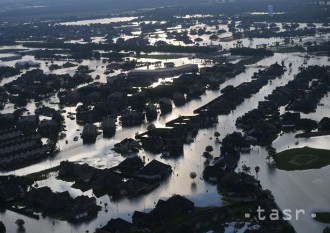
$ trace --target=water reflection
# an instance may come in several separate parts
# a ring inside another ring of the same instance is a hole
[[[106,224],[112,218],[121,217],[127,220],[131,220],[131,216],[134,210],[147,211],[153,208],[160,197],[164,199],[178,193],[185,196],[195,202],[197,206],[218,206],[224,204],[215,186],[209,184],[200,179],[204,166],[205,158],[201,157],[207,145],[213,146],[215,155],[219,155],[219,145],[214,139],[210,140],[216,131],[221,132],[220,140],[227,134],[236,130],[235,123],[236,118],[257,107],[259,101],[272,92],[276,87],[284,85],[293,79],[293,75],[298,74],[298,69],[304,60],[302,54],[275,54],[275,56],[260,61],[258,65],[267,66],[274,63],[283,61],[287,63],[292,62],[292,70],[285,73],[282,78],[277,79],[262,88],[259,93],[253,96],[227,116],[219,116],[219,124],[214,128],[200,130],[193,143],[184,147],[184,155],[178,159],[168,160],[162,160],[159,155],[154,155],[147,152],[140,152],[140,156],[145,156],[147,160],[157,159],[169,164],[174,168],[173,174],[158,187],[150,193],[136,198],[129,199],[111,200],[107,195],[96,199],[102,207],[96,220],[79,225],[74,225],[47,217],[38,221],[19,215],[10,211],[0,213],[0,217],[5,223],[9,232],[15,232],[17,228],[14,221],[19,218],[24,219],[27,232],[84,232],[88,229],[91,233],[96,228]],[[310,212],[323,207],[326,203],[330,203],[329,194],[329,188],[327,179],[330,174],[329,167],[315,170],[289,172],[278,170],[266,159],[267,153],[263,148],[254,147],[250,154],[244,154],[241,159],[246,165],[251,167],[260,166],[260,171],[258,177],[264,187],[272,191],[280,208],[305,209]],[[149,124],[145,123],[140,126],[129,128],[119,128],[115,136],[111,139],[99,138],[94,145],[83,146],[80,142],[74,142],[70,139],[79,134],[78,129],[83,129],[74,121],[66,118],[68,145],[63,140],[59,143],[63,151],[55,157],[32,166],[13,172],[17,175],[23,175],[56,166],[63,160],[67,160],[88,163],[93,166],[100,167],[111,167],[117,165],[124,158],[111,150],[114,144],[128,137],[134,137],[136,132],[144,132]],[[166,122],[174,119],[180,115],[191,115],[195,109],[200,107],[220,95],[219,91],[212,91],[208,90],[201,98],[190,102],[183,106],[174,108],[172,113],[160,117],[153,123],[158,127],[164,127]],[[38,182],[39,186],[50,186],[53,191],[63,191],[68,190],[72,196],[84,195],[93,196],[92,191],[83,192],[71,187],[72,183],[57,180],[55,172],[46,180]],[[320,232],[324,226],[307,217],[299,222],[292,222],[298,232]],[[298,139],[299,147],[308,146],[330,149],[329,136],[307,139]],[[250,81],[253,73],[259,69],[257,66],[251,66],[243,73],[221,85],[221,89],[230,84],[236,86],[243,82]],[[281,136],[273,143],[278,152],[284,150],[289,146],[293,148],[296,141],[293,132]],[[318,120],[323,116],[330,115],[329,96],[322,99],[323,106],[318,106],[316,112],[305,116]],[[327,64],[327,57],[314,58],[308,59],[308,65],[317,64]],[[102,66],[101,61],[86,61],[82,63],[91,67]],[[93,75],[101,74],[101,82],[106,82],[101,70],[97,69]],[[36,107],[34,103],[29,103],[27,107],[32,113]],[[61,73],[74,72],[74,68],[55,71]],[[3,112],[13,111],[13,106],[8,105]],[[66,112],[75,112],[75,107],[65,108]],[[196,172],[196,177],[193,182],[190,177],[191,172]],[[48,101],[43,104],[52,106]],[[181,59],[173,59],[180,63]],[[46,68],[42,62],[42,69]],[[51,101],[58,101],[55,97]]]

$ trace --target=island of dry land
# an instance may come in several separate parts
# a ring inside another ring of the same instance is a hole
[[[296,170],[300,170],[317,169],[324,167],[330,164],[330,150],[319,149],[306,147],[301,148],[297,148],[284,151],[277,154],[275,158],[276,166],[278,169],[290,171]]]

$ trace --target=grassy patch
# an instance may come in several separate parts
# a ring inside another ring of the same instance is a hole
[[[281,47],[274,49],[274,52],[279,53],[290,53],[303,52],[307,51],[302,47],[300,46],[294,46],[290,47]]]
[[[189,55],[179,54],[143,54],[135,57],[137,58],[154,59],[166,60],[169,59],[176,59],[186,57],[190,56]]]
[[[275,162],[278,169],[290,171],[295,170],[299,170],[316,169],[324,167],[330,164],[330,150],[318,149],[305,147],[303,148],[299,148],[287,150],[279,153],[276,156]]]
[[[237,64],[244,65],[252,65],[260,61],[266,57],[260,56],[252,56],[254,57],[247,58],[242,60],[237,63]]]
[[[30,175],[26,175],[26,177],[34,181],[39,181],[48,179],[50,175],[50,173],[54,172],[58,172],[59,170],[59,166],[57,166],[55,167],[38,172],[29,174]]]
[[[87,183],[81,182],[75,182],[72,186],[72,188],[78,189],[84,192],[89,190],[92,189],[91,185]]]
[[[330,212],[317,212],[316,215],[317,216],[313,219],[319,222],[326,223],[330,223]]]

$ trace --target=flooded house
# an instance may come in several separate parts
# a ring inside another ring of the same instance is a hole
[[[154,153],[162,153],[167,154],[167,157],[178,156],[183,154],[183,143],[184,145],[186,135],[185,132],[178,128],[156,128],[136,136],[136,139],[140,140],[144,149]]]
[[[109,117],[105,117],[102,122],[103,137],[105,138],[109,138],[113,136],[115,134],[116,130],[116,119],[110,116]]]
[[[8,128],[0,131],[0,168],[7,169],[13,166],[21,166],[25,164],[25,163],[29,163],[48,155],[47,149],[42,144],[40,135],[35,133],[35,134],[24,135],[20,130],[13,128]]]
[[[166,200],[167,201],[161,200],[158,201],[155,207],[151,212],[147,213],[142,212],[138,211],[135,211],[132,217],[133,224],[138,227],[143,228],[149,228],[153,229],[158,227],[168,221],[183,214],[191,212],[194,208],[194,203],[184,197],[179,195],[175,195]]]
[[[175,63],[173,62],[165,62],[164,65],[165,68],[174,68],[175,67]]]
[[[96,230],[96,233],[128,233],[133,228],[133,224],[121,218],[115,218],[117,219],[112,219],[103,227]]]
[[[95,125],[93,124],[89,124],[84,126],[83,131],[81,136],[84,144],[91,144],[96,142],[97,134],[97,129]]]
[[[5,128],[14,127],[16,123],[16,116],[12,113],[8,113],[4,114],[0,114],[0,128]]]
[[[149,180],[160,180],[165,178],[171,174],[172,172],[172,167],[157,160],[152,160],[152,161],[142,168],[139,172],[138,177],[143,178]]]
[[[66,208],[66,212],[69,219],[77,222],[82,220],[88,218],[89,215],[97,209],[96,200],[96,198],[94,197],[82,196],[78,196],[70,202],[70,203]]]
[[[11,175],[7,176],[0,176],[0,203],[10,202],[15,200],[20,199],[27,193],[28,189],[33,183],[33,181],[27,178]]]
[[[23,116],[19,119],[17,127],[23,131],[23,132],[30,133],[35,132],[37,130],[39,122],[39,116],[35,115],[31,115],[27,116]]]
[[[120,119],[122,123],[122,126],[127,127],[139,125],[143,122],[145,117],[143,113],[136,111],[135,111],[130,110],[126,111],[122,114]]]
[[[142,160],[139,156],[132,156],[134,157],[127,158],[118,165],[118,169],[123,172],[135,172],[140,170],[144,166],[144,162]]]
[[[44,137],[48,137],[57,136],[57,135],[60,130],[60,128],[58,124],[55,120],[44,120],[40,122],[38,129],[38,133],[39,133]]]
[[[138,152],[140,147],[138,142],[135,140],[130,138],[126,138],[120,142],[115,144],[113,150],[117,152],[117,153],[126,154],[130,152]]]

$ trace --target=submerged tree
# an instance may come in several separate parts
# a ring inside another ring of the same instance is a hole
[[[213,147],[210,145],[208,146],[204,149],[208,152],[212,152],[213,151]]]
[[[257,177],[260,170],[260,167],[258,166],[256,166],[255,169],[255,170]]]
[[[251,168],[244,164],[242,166],[242,171],[246,174],[247,174],[251,173]]]
[[[330,227],[328,225],[323,231],[323,233],[330,233]]]

